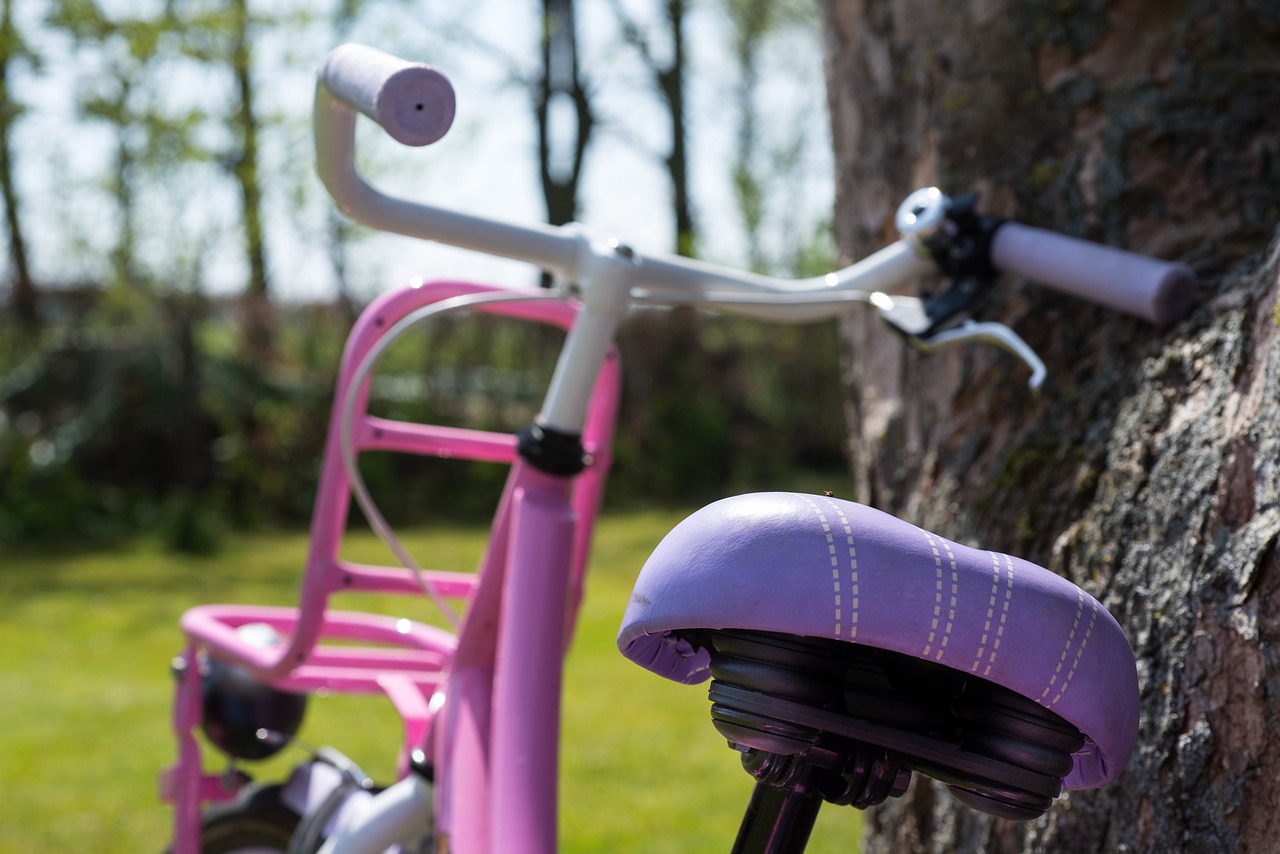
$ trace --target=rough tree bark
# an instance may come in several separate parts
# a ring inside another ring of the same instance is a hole
[[[1022,283],[1005,288],[985,313],[1018,329],[1050,366],[1049,384],[1039,398],[1026,391],[1021,367],[999,351],[975,348],[921,358],[866,316],[845,323],[850,444],[857,498],[955,538],[1024,555],[1073,579],[1104,602],[1125,628],[1138,658],[1143,710],[1138,748],[1121,780],[1101,791],[1069,794],[1041,820],[1020,826],[962,809],[940,789],[918,779],[906,796],[871,813],[866,851],[1266,851],[1280,836],[1280,250],[1267,248],[1280,217],[1280,9],[1275,0],[1089,0],[1060,4],[988,0],[943,4],[914,0],[823,0],[837,176],[837,233],[843,253],[856,258],[887,241],[897,201],[914,186],[936,183],[953,192],[979,188],[990,212],[1193,264],[1201,275],[1205,299],[1191,317],[1164,331]]]

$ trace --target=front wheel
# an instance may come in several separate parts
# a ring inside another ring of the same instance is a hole
[[[214,806],[205,812],[202,822],[202,854],[279,854],[288,850],[290,840],[301,817],[282,801],[282,788],[279,784],[247,787],[234,801]]]

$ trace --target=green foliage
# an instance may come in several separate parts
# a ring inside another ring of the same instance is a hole
[[[152,300],[111,290],[91,298],[83,317],[111,316],[111,324],[75,319],[81,334],[51,332],[46,344],[0,375],[0,542],[112,541],[151,530],[175,548],[198,553],[214,548],[224,531],[271,525],[303,526],[310,519],[346,320],[338,313],[303,309],[281,314],[279,360],[267,364],[242,358],[234,325],[196,299]],[[674,311],[637,314],[623,329],[624,398],[609,496],[628,503],[714,498],[731,489],[777,487],[794,481],[797,472],[840,470],[843,426],[837,370],[838,344],[833,325],[788,327]],[[371,409],[382,417],[511,432],[530,424],[541,402],[561,340],[560,333],[490,316],[435,323],[391,347],[375,374]],[[362,471],[378,504],[396,525],[438,518],[479,518],[489,511],[506,475],[504,467],[378,453],[362,457]]]
[[[222,525],[245,525],[267,520],[298,521],[308,513],[316,460],[323,441],[324,419],[316,416],[329,395],[310,382],[284,382],[226,356],[198,350],[194,339],[196,318],[182,310],[154,325],[138,323],[74,335],[56,335],[0,381],[0,541],[112,540],[149,530],[165,531],[173,546],[198,551],[211,548]]]
[[[332,313],[305,307],[255,306],[202,302],[212,262],[259,242],[240,227],[257,213],[213,210],[232,197],[230,176],[252,172],[245,119],[265,125],[263,149],[279,160],[274,136],[306,109],[253,112],[252,81],[250,37],[296,33],[299,44],[353,24],[371,3],[346,0],[332,14],[295,2],[271,4],[206,0],[122,4],[96,0],[46,0],[46,22],[70,43],[80,123],[110,130],[109,164],[88,191],[109,205],[100,250],[87,264],[93,287],[42,294],[51,322],[41,345],[32,337],[0,335],[6,352],[0,352],[0,542],[111,541],[150,531],[177,549],[199,554],[214,549],[227,530],[306,524],[313,500],[345,324]],[[675,312],[638,317],[624,332],[625,399],[610,497],[637,503],[719,495],[728,489],[785,484],[798,469],[843,469],[838,350],[832,326],[786,329]],[[375,387],[374,408],[391,417],[513,431],[527,424],[537,409],[556,350],[556,337],[499,326],[445,326],[389,354]],[[393,523],[479,515],[502,485],[502,467],[368,455],[362,470]],[[762,140],[739,165],[738,177],[756,225],[794,171],[795,147],[775,151]],[[809,274],[830,269],[830,237],[825,229],[812,241],[788,238],[756,258],[761,269]],[[804,17],[797,2],[769,4],[743,0],[731,10],[743,22],[744,50]],[[263,178],[277,181],[263,192],[297,210],[309,207],[309,153],[262,164]],[[269,345],[246,355],[244,328],[263,318]],[[32,59],[10,27],[1,35],[6,56]],[[342,278],[344,230],[332,230],[332,262]],[[281,175],[297,182],[293,196],[280,191]],[[278,235],[284,218],[258,223]],[[783,221],[790,236],[810,229]],[[250,278],[266,276],[248,258]],[[191,201],[216,197],[207,211]]]
[[[41,59],[13,23],[13,10],[16,0],[0,0],[0,63],[7,65],[14,60],[23,60],[38,69],[41,64]],[[6,90],[6,98],[0,105],[0,111],[10,119],[15,118],[23,108],[13,100]]]
[[[843,469],[844,422],[838,372],[838,341],[834,324],[785,326],[737,318],[715,317],[680,310],[632,315],[619,334],[627,380],[617,444],[617,481],[610,494],[617,497],[667,501],[713,498],[731,489],[782,488],[805,472],[834,473]]]

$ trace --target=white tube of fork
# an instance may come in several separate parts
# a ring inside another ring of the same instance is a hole
[[[355,814],[336,835],[328,840],[318,854],[380,854],[392,846],[403,843],[413,845],[430,832],[432,823],[432,787],[417,774],[412,774],[374,797]]]
[[[632,251],[615,243],[592,241],[584,235],[578,281],[584,307],[569,332],[557,363],[538,419],[540,424],[565,433],[580,433],[596,378],[611,346],[616,328],[627,312],[630,304],[631,290],[639,270]]]

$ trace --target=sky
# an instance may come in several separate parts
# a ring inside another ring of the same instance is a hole
[[[348,36],[435,66],[451,77],[458,95],[458,117],[448,137],[425,149],[404,149],[363,119],[357,137],[363,168],[376,186],[399,195],[507,221],[536,222],[544,216],[536,166],[536,136],[527,93],[507,80],[504,62],[533,69],[537,43],[535,5],[524,0],[475,0],[466,7],[465,25],[477,38],[461,38],[449,22],[461,14],[456,3],[422,0],[392,8],[378,5]],[[113,143],[105,129],[75,118],[75,91],[93,83],[94,68],[73,60],[67,39],[40,27],[45,0],[18,4],[19,25],[47,59],[38,76],[20,69],[14,88],[29,110],[18,128],[16,152],[36,275],[45,280],[91,279],[102,272],[85,259],[104,257],[115,235],[114,211],[101,187]],[[583,70],[590,76],[601,123],[592,139],[580,202],[581,220],[594,232],[620,238],[643,252],[670,252],[672,225],[666,174],[654,154],[662,145],[667,121],[655,98],[642,84],[639,61],[617,45],[606,0],[583,0],[578,7]],[[289,300],[327,299],[336,289],[325,234],[326,201],[312,171],[308,120],[315,68],[336,39],[332,33],[311,30],[261,38],[257,44],[259,112],[285,116],[287,130],[273,134],[262,155],[267,172],[298,174],[303,190],[284,190],[285,182],[268,186],[268,258],[274,294]],[[687,37],[691,67],[690,112],[693,194],[705,258],[743,266],[747,252],[729,181],[736,127],[730,117],[735,80],[728,33],[714,0],[694,4]],[[774,43],[762,59],[760,106],[765,133],[801,128],[805,138],[803,168],[772,201],[765,237],[777,243],[830,217],[833,182],[818,33],[795,31]],[[238,201],[231,183],[196,174],[150,192],[140,225],[140,251],[162,260],[183,240],[197,246],[195,257],[173,275],[215,292],[235,292],[247,277],[230,223]],[[415,277],[466,278],[505,284],[529,284],[537,275],[524,265],[403,238],[364,233],[350,250],[349,280],[363,299]],[[164,95],[176,99],[219,96],[226,82],[178,74]],[[151,0],[108,0],[108,8],[146,7]],[[258,0],[259,9],[288,6],[287,0]],[[628,6],[641,14],[656,4],[629,0]]]

